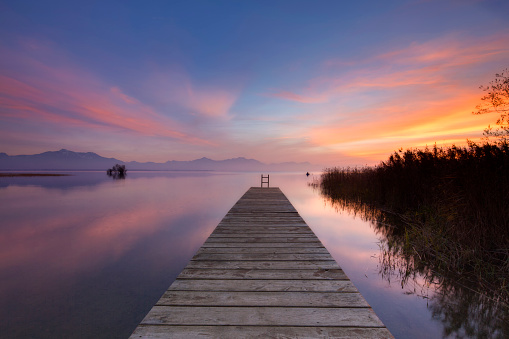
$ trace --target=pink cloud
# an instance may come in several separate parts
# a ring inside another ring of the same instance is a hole
[[[256,139],[246,149],[255,157],[263,158],[265,153],[270,153],[272,158],[286,159],[290,153],[296,158],[311,159],[317,163],[356,164],[375,164],[384,159],[393,151],[401,147],[418,147],[437,144],[465,143],[467,138],[474,139],[480,138],[491,117],[470,115],[481,95],[478,88],[491,73],[478,74],[483,70],[506,61],[509,56],[509,34],[498,34],[490,37],[474,38],[452,35],[422,43],[414,43],[405,47],[377,53],[367,58],[351,62],[327,60],[320,71],[304,85],[271,90],[266,96],[310,105],[298,107],[298,114],[293,107],[286,107],[285,117],[291,117],[292,127],[283,122],[279,114],[256,118],[256,123],[266,128],[267,133],[258,132]]]
[[[310,103],[323,103],[345,98],[345,93],[360,92],[370,89],[388,89],[413,85],[422,86],[429,86],[451,84],[459,77],[455,74],[461,73],[460,68],[477,66],[494,60],[505,60],[509,54],[509,34],[498,34],[490,37],[476,38],[464,37],[456,34],[421,43],[413,43],[408,46],[379,54],[353,62],[329,59],[324,62],[324,75],[319,75],[309,81],[309,85],[300,89],[276,91],[268,95],[292,101]],[[330,76],[339,70],[343,71],[340,75]]]
[[[182,100],[180,102],[183,106],[206,116],[215,117],[224,117],[228,115],[230,109],[236,100],[236,95],[224,90],[212,90],[208,91],[192,90],[189,97]]]
[[[321,95],[316,97],[308,96],[307,97],[300,95],[287,91],[281,91],[279,92],[270,94],[270,97],[271,96],[292,101],[295,101],[303,103],[322,103],[327,101],[327,99],[325,95]]]
[[[238,96],[238,90],[231,90],[215,86],[201,86],[194,84],[188,74],[182,68],[174,67],[171,69],[156,69],[151,72],[143,82],[143,90],[147,91],[147,96],[151,97],[154,101],[162,104],[175,106],[193,115],[210,118],[225,118],[229,117],[230,111]]]
[[[113,87],[110,89],[111,93],[118,95],[125,103],[132,104],[139,104],[139,102],[137,99],[130,97],[122,92],[118,87]]]
[[[211,145],[211,142],[187,132],[189,128],[165,115],[159,113],[153,108],[126,94],[117,86],[110,87],[98,78],[72,65],[69,61],[60,59],[58,64],[53,63],[48,56],[59,54],[46,46],[38,49],[29,44],[29,51],[25,50],[6,49],[1,61],[6,62],[6,67],[0,71],[0,102],[1,108],[0,117],[12,119],[27,119],[67,127],[92,129],[103,133],[120,130],[140,135],[170,138],[179,142],[200,145]]]
[[[481,95],[477,87],[486,81],[475,73],[489,65],[499,64],[509,57],[509,34],[498,34],[490,37],[470,38],[453,35],[422,43],[414,43],[404,48],[377,54],[347,66],[344,61],[326,60],[323,73],[310,80],[305,87],[276,91],[271,96],[289,100],[317,104],[310,113],[302,113],[302,120],[314,122],[299,135],[307,137],[310,147],[323,152],[334,152],[375,163],[399,147],[413,147],[443,143],[465,142],[467,138],[476,139],[482,135],[483,128],[489,123],[490,117],[472,116],[472,112]]]
[[[360,92],[371,89],[387,89],[412,85],[431,85],[439,83],[443,81],[442,75],[436,72],[436,68],[430,67],[429,68],[413,69],[394,72],[390,70],[360,70],[352,71],[345,75],[339,78],[330,78],[326,76],[316,78],[310,81],[310,85],[304,89],[297,91],[304,94],[298,94],[294,92],[285,90],[268,94],[270,96],[291,101],[312,104],[317,104],[326,103],[345,98],[345,93]]]
[[[467,39],[453,35],[423,43],[413,43],[405,48],[379,54],[359,61],[358,67],[344,67],[344,63],[333,63],[330,59],[326,63],[325,74],[311,79],[305,88],[275,92],[272,96],[298,102],[319,103],[310,114],[304,114],[304,120],[313,119],[314,123],[306,132],[311,143],[317,147],[325,147],[352,155],[389,153],[399,147],[423,146],[427,143],[446,141],[454,142],[480,136],[489,118],[470,115],[480,97],[477,87],[485,80],[468,78],[468,70],[484,67],[490,63],[506,60],[509,55],[509,35],[498,35],[490,37]],[[338,67],[346,69],[340,75],[330,76],[336,72]]]
[[[458,34],[452,34],[447,36],[422,43],[413,43],[406,47],[375,56],[373,59],[383,60],[389,62],[395,62],[399,65],[434,65],[443,69],[448,67],[474,64],[486,61],[498,55],[503,55],[509,51],[507,34],[496,35],[480,39],[465,37]]]

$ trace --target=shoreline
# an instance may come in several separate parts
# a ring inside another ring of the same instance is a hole
[[[46,177],[65,176],[71,176],[70,174],[66,174],[48,173],[0,173],[0,178],[3,177]]]

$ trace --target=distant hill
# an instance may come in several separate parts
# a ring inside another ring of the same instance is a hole
[[[311,171],[322,170],[321,166],[313,165],[307,162],[303,162],[299,163],[293,162],[266,164],[254,159],[247,159],[242,157],[217,161],[207,158],[203,158],[190,161],[168,161],[164,163],[144,162],[126,162],[113,158],[106,158],[92,152],[75,152],[64,149],[57,151],[50,151],[38,154],[30,155],[22,155],[10,156],[5,153],[0,153],[0,170],[105,170],[118,163],[126,166],[128,170],[199,170],[222,171]]]

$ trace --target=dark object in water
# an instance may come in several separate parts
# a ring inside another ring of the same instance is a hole
[[[116,165],[112,167],[113,168],[107,170],[107,175],[112,177],[115,179],[125,179],[126,174],[127,170],[126,171],[125,165],[121,165],[117,164]]]
[[[307,171],[306,176],[309,176],[311,174],[308,172]]]

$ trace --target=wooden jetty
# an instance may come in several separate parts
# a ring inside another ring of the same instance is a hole
[[[365,300],[279,188],[253,188],[248,190],[226,215],[174,282],[133,332],[131,338],[350,338],[393,338]]]

